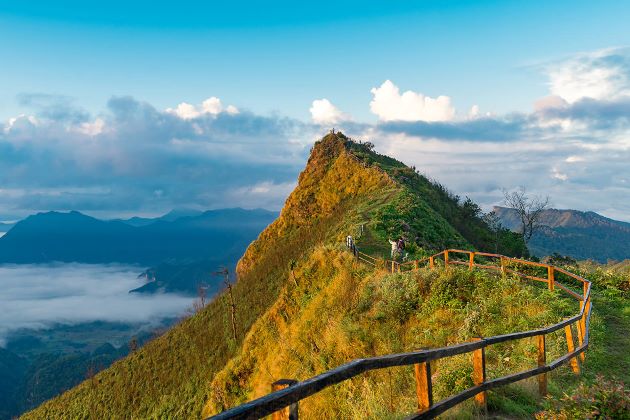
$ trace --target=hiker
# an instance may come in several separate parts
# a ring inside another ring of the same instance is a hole
[[[397,242],[397,248],[398,252],[402,257],[405,247],[405,242],[403,238],[401,237],[400,236]]]
[[[354,241],[352,236],[350,235],[348,235],[346,239],[346,244],[348,248],[352,249],[354,244]]]
[[[389,244],[390,242],[391,248],[391,257],[393,260],[396,256],[398,252],[398,243],[397,241],[393,241],[390,239],[388,239]]]

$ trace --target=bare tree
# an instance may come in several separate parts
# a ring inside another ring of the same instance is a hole
[[[294,271],[297,266],[297,261],[293,259],[292,258],[289,262],[289,269],[296,288],[298,287],[298,285],[295,273]]]
[[[138,350],[139,346],[139,345],[138,341],[136,337],[132,337],[132,338],[129,343],[129,349],[131,353],[132,353]]]
[[[193,312],[196,313],[200,311],[206,306],[207,302],[207,287],[201,284],[197,286],[197,298],[193,303]]]
[[[236,306],[233,295],[232,290],[232,285],[229,280],[229,271],[225,266],[219,271],[212,274],[219,275],[224,275],[224,284],[227,289],[229,300],[229,304],[231,315],[231,321],[233,338],[236,343],[237,338],[236,315]]]
[[[520,187],[517,191],[510,192],[503,190],[506,205],[516,211],[521,223],[521,229],[519,230],[527,244],[535,232],[540,229],[541,225],[540,221],[542,214],[550,205],[549,197],[532,196],[528,196],[524,187]]]

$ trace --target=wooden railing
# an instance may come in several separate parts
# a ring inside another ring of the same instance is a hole
[[[427,265],[432,269],[442,264],[445,270],[454,265],[465,265],[471,270],[475,268],[495,270],[504,274],[513,274],[522,278],[546,283],[549,290],[559,289],[580,301],[580,313],[553,325],[539,329],[476,339],[474,341],[438,348],[354,360],[338,367],[301,382],[285,379],[274,383],[272,388],[275,392],[218,414],[213,419],[242,419],[259,418],[272,414],[274,419],[298,419],[298,402],[332,385],[348,380],[368,371],[401,366],[414,366],[418,410],[406,419],[426,419],[433,418],[467,399],[474,397],[478,406],[486,408],[486,391],[538,375],[539,394],[547,394],[547,373],[568,361],[574,373],[580,374],[579,358],[583,362],[585,358],[584,353],[589,344],[589,330],[591,311],[591,282],[575,274],[554,266],[495,254],[453,249],[449,249],[423,259],[401,263],[391,260],[377,259],[357,250],[354,253],[357,259],[375,267],[383,267],[393,272],[416,270],[422,265]],[[537,352],[537,367],[494,379],[486,379],[485,350],[488,346],[532,337],[536,340]],[[433,401],[431,370],[430,362],[471,352],[472,356],[474,386],[438,402]],[[545,336],[562,329],[566,332],[567,353],[547,364]],[[558,282],[556,278],[558,272],[582,284],[582,291],[579,293]],[[546,277],[533,275],[531,270],[542,268],[546,270]],[[532,267],[529,273],[519,272],[518,267]],[[475,261],[476,257],[483,257],[483,265]],[[498,260],[498,265],[492,265],[489,260]],[[455,258],[463,254],[467,257],[463,260]],[[577,334],[577,347],[573,332],[574,328]]]

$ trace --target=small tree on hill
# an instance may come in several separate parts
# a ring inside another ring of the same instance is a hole
[[[229,271],[225,266],[219,271],[212,274],[224,276],[224,284],[227,290],[227,296],[229,299],[229,304],[231,320],[232,332],[233,338],[236,343],[238,336],[237,337],[236,315],[236,306],[234,298],[232,291],[232,285],[229,279]]]
[[[520,233],[523,235],[524,240],[527,244],[536,231],[540,229],[541,225],[541,217],[544,210],[548,209],[550,205],[549,197],[532,196],[528,196],[524,187],[521,187],[514,192],[503,191],[506,205],[516,211],[521,223]]]

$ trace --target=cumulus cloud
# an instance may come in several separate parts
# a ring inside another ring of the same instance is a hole
[[[11,331],[24,328],[31,329],[44,329],[59,324],[75,325],[79,323],[97,321],[120,322],[136,324],[155,325],[163,319],[183,314],[191,305],[191,298],[172,294],[152,295],[148,296],[127,293],[132,289],[142,285],[143,281],[137,278],[141,268],[118,265],[59,264],[55,265],[16,265],[0,266],[0,286],[4,292],[0,296],[0,346]]]
[[[559,97],[571,103],[587,98],[599,100],[611,100],[621,97],[630,95],[630,48],[609,48],[596,51],[576,54],[566,59],[547,64],[545,68],[549,78],[549,85],[550,93]]]
[[[239,109],[232,105],[224,107],[220,99],[216,97],[210,97],[197,106],[184,102],[180,103],[176,108],[167,108],[165,112],[176,115],[180,118],[186,120],[194,119],[204,115],[211,115],[215,116],[221,113],[225,112],[229,114],[239,114]]]
[[[429,97],[417,92],[411,91],[406,91],[401,94],[399,88],[391,80],[386,80],[380,87],[370,89],[374,99],[370,102],[370,110],[378,116],[381,121],[445,121],[452,120],[455,116],[455,110],[451,103],[451,99],[447,96],[439,96],[436,98]]]
[[[314,123],[322,125],[326,125],[338,123],[338,122],[351,119],[348,115],[342,112],[327,99],[326,98],[314,100],[309,110]]]

